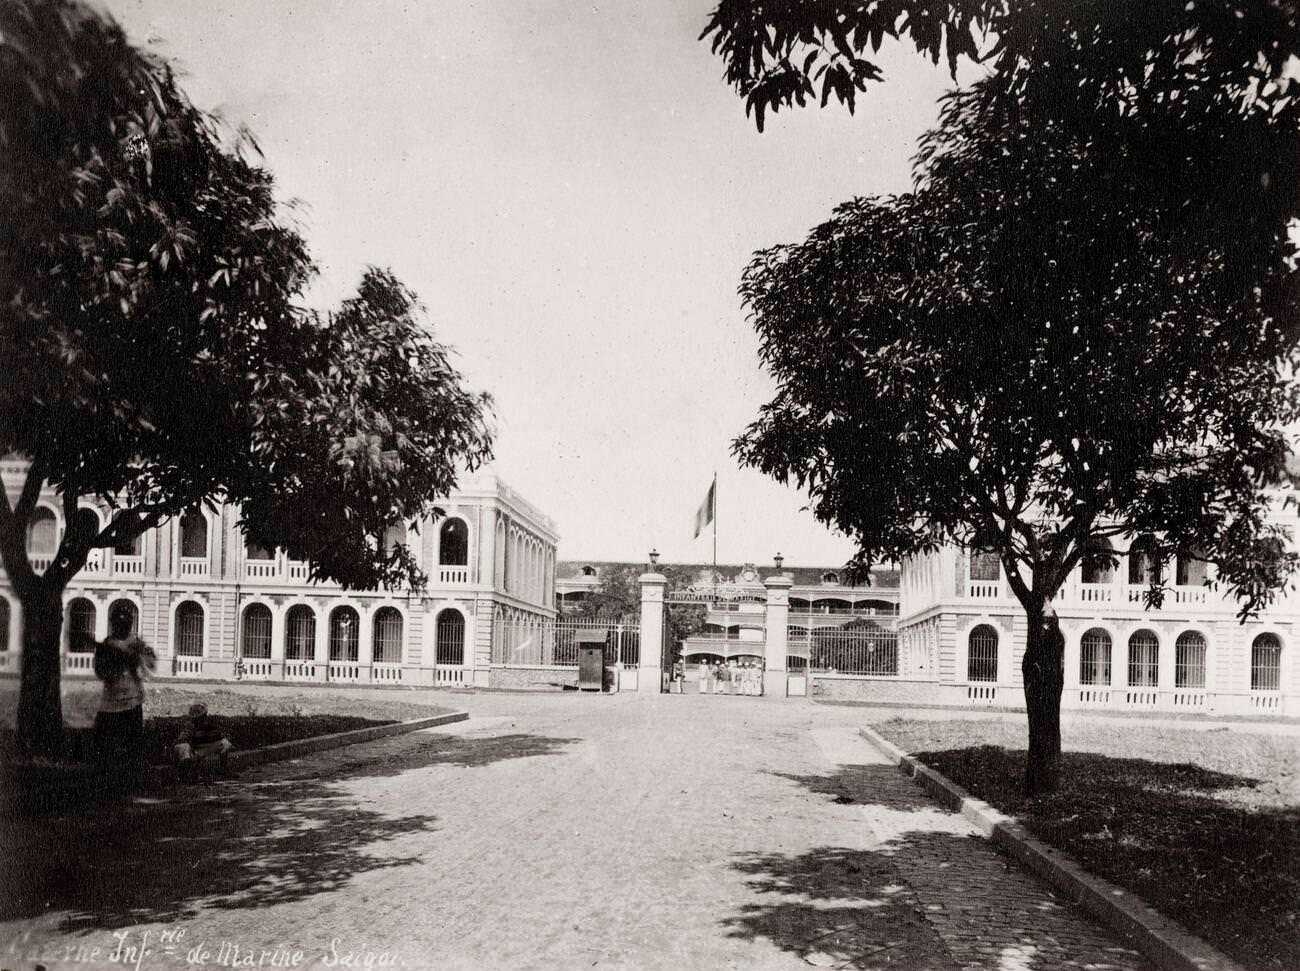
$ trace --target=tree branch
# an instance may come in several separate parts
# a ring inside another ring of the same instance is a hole
[[[43,457],[38,455],[29,467],[19,499],[13,511],[18,528],[24,531],[34,509],[44,482],[46,463]],[[8,504],[6,495],[6,508]]]
[[[0,486],[0,557],[12,583],[21,598],[36,578],[27,555],[25,539],[25,523],[21,522],[10,506],[7,491]]]

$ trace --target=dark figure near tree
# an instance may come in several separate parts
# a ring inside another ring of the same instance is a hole
[[[103,684],[94,727],[96,755],[105,771],[111,773],[116,784],[133,787],[139,784],[143,769],[143,679],[154,670],[156,656],[151,648],[140,638],[132,634],[133,615],[127,603],[115,604],[109,619],[109,637],[95,647],[94,672]]]

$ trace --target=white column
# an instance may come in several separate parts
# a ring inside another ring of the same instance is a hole
[[[641,592],[640,629],[640,658],[638,680],[638,692],[659,695],[663,686],[663,672],[664,596],[667,580],[663,574],[651,572],[640,575],[639,580]]]
[[[784,576],[772,576],[765,579],[766,597],[765,626],[766,630],[764,684],[764,695],[776,697],[785,697],[787,692],[786,677],[786,660],[789,608],[789,593],[794,581]]]
[[[359,609],[358,652],[358,664],[361,671],[365,672],[364,676],[368,681],[373,654],[373,616],[376,610],[372,607]]]
[[[273,662],[283,662],[285,654],[285,638],[287,609],[282,606],[271,606],[271,635],[270,658]],[[239,619],[239,639],[242,644],[242,612],[248,609],[249,604],[244,604],[241,608]]]
[[[328,642],[330,619],[332,605],[326,604],[325,608],[318,612],[315,631],[316,637],[314,660],[317,667],[316,675],[319,680],[326,680],[329,660],[329,649]]]

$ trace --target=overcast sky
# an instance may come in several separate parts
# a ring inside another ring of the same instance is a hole
[[[915,139],[936,118],[935,100],[949,84],[945,73],[902,49],[881,51],[887,77],[851,117],[841,107],[778,114],[759,136],[706,44],[697,41],[712,1],[581,3],[565,0],[291,2],[287,0],[111,0],[107,5],[136,41],[174,61],[194,102],[254,130],[286,198],[302,200],[302,221],[322,273],[312,299],[325,308],[352,292],[366,263],[390,267],[422,296],[439,338],[455,347],[470,383],[495,395],[499,433],[493,469],[558,522],[563,559],[638,559],[653,545],[670,561],[708,561],[712,532],[692,542],[691,521],[716,470],[719,481],[718,559],[765,563],[779,550],[792,565],[835,565],[852,555],[853,545],[817,525],[800,494],[736,466],[729,445],[773,391],[757,360],[757,341],[735,293],[742,270],[754,249],[800,239],[838,203],[856,195],[906,191]]]

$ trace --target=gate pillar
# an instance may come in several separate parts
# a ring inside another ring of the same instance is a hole
[[[768,576],[764,583],[766,595],[765,627],[766,631],[764,677],[764,694],[770,696],[785,697],[787,693],[787,680],[786,661],[789,606],[789,593],[794,582],[787,576]]]
[[[660,694],[663,689],[663,639],[665,618],[664,599],[667,578],[662,574],[651,572],[639,576],[641,595],[640,624],[640,649],[638,679],[638,693]]]

